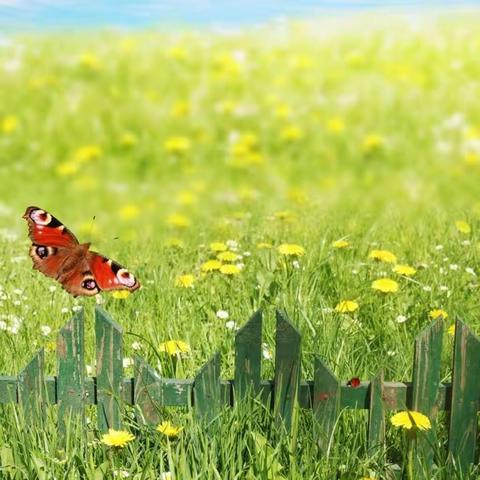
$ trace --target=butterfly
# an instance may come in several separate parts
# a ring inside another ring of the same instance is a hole
[[[33,268],[47,276],[54,278],[61,283],[63,288],[74,296],[92,296],[103,290],[127,290],[132,292],[139,288],[140,284],[132,274],[118,263],[98,253],[89,250],[90,243],[80,244],[74,234],[56,218],[46,211],[37,207],[29,206],[22,217],[28,222],[29,236],[32,242],[29,253],[33,261]]]

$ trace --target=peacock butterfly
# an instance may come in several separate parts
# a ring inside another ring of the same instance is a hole
[[[59,281],[64,289],[75,297],[80,295],[91,296],[96,294],[103,290],[125,290],[134,291],[139,288],[140,284],[132,274],[118,263],[93,251],[89,251],[90,243],[80,244],[72,232],[56,218],[43,209],[31,206],[27,208],[23,217],[27,220],[29,231],[29,236],[32,242],[29,253],[33,261],[33,268],[38,270],[48,277],[52,277]]]

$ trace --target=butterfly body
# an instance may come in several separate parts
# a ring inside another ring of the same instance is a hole
[[[90,243],[80,244],[71,231],[56,218],[44,210],[37,207],[28,207],[23,217],[27,220],[32,245],[30,249],[30,255],[33,261],[33,268],[38,270],[47,276],[55,279],[60,282],[65,290],[75,296],[82,295],[94,295],[103,290],[126,290],[133,291],[139,288],[140,284],[132,274],[119,264],[98,253],[90,251]]]

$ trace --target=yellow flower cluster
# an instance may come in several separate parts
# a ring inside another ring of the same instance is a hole
[[[259,149],[259,143],[258,138],[254,133],[246,132],[234,139],[230,146],[230,153],[231,163],[233,166],[241,168],[264,164],[264,158]]]

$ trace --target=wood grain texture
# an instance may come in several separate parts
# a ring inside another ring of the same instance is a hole
[[[27,422],[40,422],[44,419],[46,403],[46,394],[44,370],[44,350],[42,347],[35,355],[29,363],[18,376],[18,400],[22,408],[23,413]]]
[[[262,314],[258,310],[250,319],[237,333],[235,337],[235,372],[234,376],[235,392],[235,399],[239,400],[245,397],[249,392],[254,395],[259,391],[261,376],[261,360],[262,338]]]
[[[277,425],[283,424],[287,432],[291,432],[294,408],[298,400],[298,396],[300,384],[300,369],[301,337],[299,333],[296,329],[289,321],[284,312],[276,311],[276,341],[274,391],[274,415],[276,419]]]
[[[220,355],[217,353],[205,364],[197,375],[194,380],[193,389],[195,412],[198,417],[206,422],[210,422],[218,415],[221,404],[220,367]]]
[[[155,370],[140,357],[136,355],[134,358],[134,370],[135,374],[134,389],[134,403],[137,407],[137,420],[142,423],[153,425],[160,423],[160,409],[163,404],[163,388],[162,380]]]
[[[340,382],[320,357],[315,356],[313,395],[313,407],[315,419],[314,433],[318,444],[323,454],[328,455],[331,447],[333,434],[340,410]]]
[[[102,431],[106,431],[110,428],[116,429],[120,429],[122,424],[121,417],[123,398],[123,357],[122,328],[110,318],[108,314],[98,307],[95,311],[96,359],[96,395],[98,428]]]
[[[433,464],[434,451],[432,447],[437,443],[435,422],[439,409],[438,402],[441,373],[441,359],[444,330],[444,324],[443,319],[439,319],[428,327],[416,337],[415,346],[412,386],[413,390],[411,410],[420,412],[429,417],[432,424],[432,429],[419,435],[416,442],[415,471],[422,472],[426,477],[430,477]]]
[[[68,421],[79,421],[82,425],[84,421],[85,385],[84,335],[84,317],[83,310],[76,313],[72,320],[60,330],[57,339],[57,367],[58,371],[57,378],[58,427],[61,434],[65,433]]]
[[[479,406],[480,388],[480,383],[478,379],[478,370],[480,363],[480,341],[462,321],[457,320],[455,330],[451,408],[449,438],[449,453],[456,463],[460,471],[465,474],[469,470],[469,465],[475,461],[475,456],[477,425],[477,414]]]

